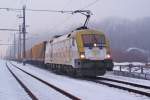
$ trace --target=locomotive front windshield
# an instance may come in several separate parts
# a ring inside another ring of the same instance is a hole
[[[83,34],[82,37],[84,47],[91,47],[95,46],[99,47],[103,47],[105,42],[105,38],[104,35],[96,34]]]

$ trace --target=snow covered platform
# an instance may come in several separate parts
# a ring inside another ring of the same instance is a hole
[[[21,64],[14,62],[13,63],[22,69],[28,71],[28,72],[33,74],[40,78],[41,78],[50,83],[55,85],[64,90],[84,100],[150,100],[150,98],[148,97],[133,93],[118,89],[110,87],[92,82],[84,80],[76,79],[70,77],[59,75],[54,74],[49,71],[32,66],[27,64],[24,66]],[[6,67],[5,65],[5,61],[0,60],[0,80],[1,78],[0,87],[0,100],[30,100],[30,99],[23,89],[21,87],[9,72]],[[16,72],[19,74],[16,74],[22,77],[25,82],[28,77],[28,85],[30,85],[30,87],[34,89],[37,88],[36,91],[37,93],[40,89],[41,94],[52,95],[51,99],[54,100],[66,100],[66,98],[61,98],[56,95],[56,92],[48,92],[48,94],[42,86],[38,86],[38,83],[29,78],[29,76],[25,75],[22,73],[16,70]],[[41,100],[50,100],[50,98],[46,97],[45,98]],[[148,86],[150,83],[147,83]]]

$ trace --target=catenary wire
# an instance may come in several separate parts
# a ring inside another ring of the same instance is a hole
[[[101,0],[96,0],[92,2],[85,6],[81,8],[81,10],[86,9],[92,6],[98,2],[99,1]]]

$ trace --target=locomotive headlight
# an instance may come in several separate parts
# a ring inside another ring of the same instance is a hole
[[[94,47],[98,46],[96,45],[98,44],[94,43]]]
[[[83,59],[85,58],[85,55],[84,54],[80,54],[80,58]]]
[[[111,58],[110,54],[107,54],[106,57],[106,59],[110,59]]]

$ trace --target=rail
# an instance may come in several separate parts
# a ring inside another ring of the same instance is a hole
[[[127,82],[118,80],[111,79],[102,77],[98,77],[96,78],[89,78],[85,80],[87,80],[98,83],[99,84],[105,85],[111,87],[120,89],[125,90],[129,92],[132,92],[137,94],[144,95],[148,97],[150,97],[150,92],[148,92],[150,89],[150,87],[148,86],[146,86],[134,83]],[[116,84],[114,83],[118,83]],[[119,83],[119,86],[118,84]],[[144,90],[146,91],[143,91]]]
[[[12,64],[12,66],[16,68],[30,76],[41,82],[46,85],[50,87],[51,88],[52,88],[60,93],[73,100],[82,100],[76,96],[72,95],[72,94],[67,92],[67,91],[61,89],[53,85],[38,77],[30,73],[29,73],[26,71],[22,69],[17,66],[10,62],[10,64]]]
[[[37,98],[26,85],[18,78],[15,74],[9,67],[7,64],[7,63],[6,61],[6,66],[9,71],[17,81],[20,85],[30,97],[32,100],[39,100]]]

